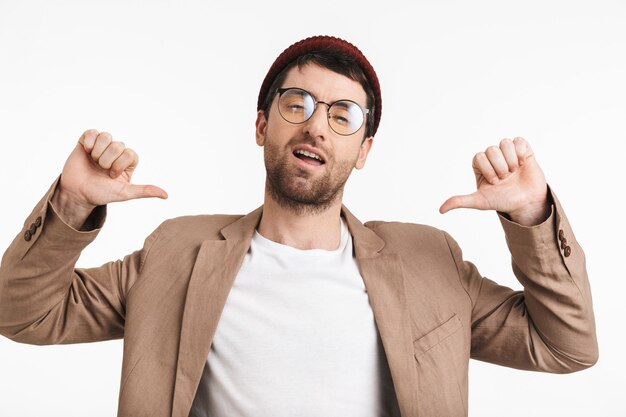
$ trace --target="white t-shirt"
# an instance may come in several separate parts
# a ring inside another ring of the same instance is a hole
[[[341,240],[338,249],[329,251],[320,249],[302,250],[274,242],[256,232],[226,302],[191,411],[190,417],[209,417],[262,416],[280,417],[315,416],[367,417],[400,416],[388,366],[364,285],[353,256],[352,239],[345,223],[341,218]]]

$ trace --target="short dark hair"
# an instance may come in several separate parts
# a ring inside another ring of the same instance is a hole
[[[356,60],[332,47],[327,47],[302,55],[285,67],[276,77],[272,83],[264,100],[262,108],[266,118],[268,118],[269,112],[273,99],[279,88],[283,87],[283,83],[288,72],[297,65],[299,69],[308,64],[312,63],[340,74],[360,83],[366,94],[366,106],[369,110],[366,120],[366,126],[364,139],[373,135],[375,118],[375,95],[370,83]]]

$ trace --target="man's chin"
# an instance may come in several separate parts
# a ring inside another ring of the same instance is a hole
[[[308,193],[304,193],[300,190],[297,191],[293,190],[279,190],[279,193],[283,199],[289,200],[295,204],[298,204],[314,206],[324,204],[325,202],[324,196],[322,194],[313,192]]]
[[[299,214],[313,214],[323,212],[332,206],[337,197],[336,191],[332,196],[318,191],[310,190],[307,192],[302,192],[302,187],[297,187],[294,183],[294,187],[275,187],[269,186],[269,194],[274,201],[281,207],[286,208]]]

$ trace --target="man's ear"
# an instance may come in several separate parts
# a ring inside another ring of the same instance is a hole
[[[373,142],[374,137],[370,136],[364,140],[360,147],[359,152],[358,158],[355,164],[355,169],[362,169],[364,166],[368,155],[371,149]]]
[[[256,127],[256,143],[260,146],[264,146],[267,124],[267,120],[263,110],[259,110],[257,113],[257,117],[255,125]]]

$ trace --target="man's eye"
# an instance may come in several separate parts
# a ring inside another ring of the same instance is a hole
[[[349,124],[349,119],[346,119],[348,118],[337,115],[333,115],[332,117],[335,121],[337,123],[340,125],[345,125]]]
[[[339,112],[334,112],[331,116],[335,123],[336,123],[341,126],[346,126],[350,124],[350,114],[344,111],[337,111]]]

